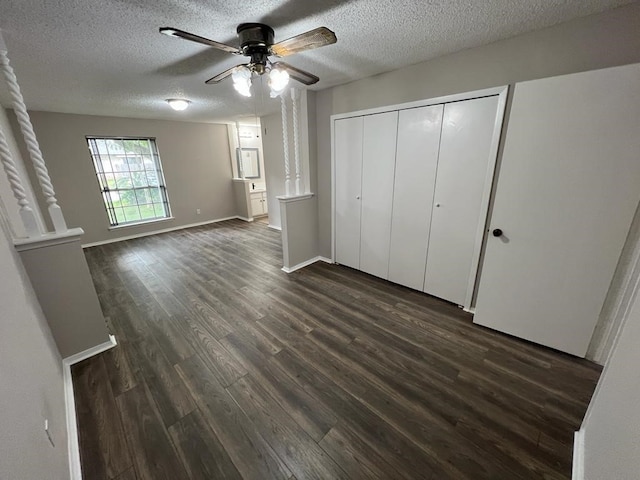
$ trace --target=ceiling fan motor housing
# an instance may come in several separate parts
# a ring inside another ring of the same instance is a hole
[[[250,68],[258,74],[264,74],[268,61],[268,57],[270,53],[270,49],[274,42],[274,30],[267,25],[258,23],[242,23],[237,28],[237,32],[240,42],[240,49],[244,55],[251,57]]]
[[[274,30],[267,25],[258,23],[242,23],[237,28],[237,32],[240,42],[241,49],[245,55],[251,54],[253,50],[260,50],[268,52],[274,41]]]

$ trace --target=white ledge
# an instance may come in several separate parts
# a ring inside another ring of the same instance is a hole
[[[176,217],[170,216],[168,217],[163,217],[142,221],[133,222],[115,225],[110,226],[107,230],[117,230],[125,228],[141,226],[167,221],[175,220]]]
[[[72,228],[63,233],[47,233],[37,237],[14,239],[13,243],[17,251],[24,251],[72,242],[80,239],[84,232],[82,228]]]
[[[312,198],[314,195],[314,193],[304,193],[306,194],[295,195],[291,195],[287,196],[285,195],[275,197],[282,203],[287,203],[304,200]]]

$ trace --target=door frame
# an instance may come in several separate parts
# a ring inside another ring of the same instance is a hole
[[[331,115],[330,120],[331,142],[331,259],[335,264],[336,258],[336,219],[335,176],[336,172],[335,163],[335,121],[342,119],[376,114],[468,100],[492,96],[498,96],[498,103],[491,144],[489,160],[485,180],[485,187],[482,199],[481,206],[485,222],[481,222],[476,233],[476,239],[473,257],[472,269],[470,273],[465,304],[461,306],[467,311],[473,311],[472,306],[475,291],[477,287],[476,280],[482,248],[485,241],[489,206],[504,118],[504,114],[510,85],[501,86],[449,95],[392,105]]]

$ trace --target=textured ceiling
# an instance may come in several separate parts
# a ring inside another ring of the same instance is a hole
[[[254,97],[247,100],[234,92],[230,80],[218,85],[205,85],[203,81],[245,59],[197,44],[158,34],[158,27],[171,26],[232,45],[236,44],[235,29],[238,23],[259,21],[270,25],[276,30],[276,42],[323,25],[336,32],[338,44],[288,57],[286,62],[317,74],[322,80],[312,88],[321,89],[423,61],[434,57],[487,43],[626,4],[629,0],[357,0],[350,1],[272,0],[227,1],[221,0],[3,0],[0,4],[0,26],[28,107],[35,110],[132,117],[218,121],[275,111],[279,104],[254,87]],[[172,97],[187,97],[194,103],[186,112],[172,112],[163,100]],[[0,103],[10,105],[3,84],[0,88]]]

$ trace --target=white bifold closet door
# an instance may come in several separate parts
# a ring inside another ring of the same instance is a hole
[[[469,305],[473,291],[480,252],[482,235],[486,219],[486,206],[491,184],[494,163],[491,157],[499,96],[493,96],[445,104],[444,111],[433,206],[424,287],[425,292],[461,305]]]
[[[360,243],[361,195],[363,132],[364,117],[353,117],[335,121],[334,138],[335,180],[335,218],[336,236],[335,249],[336,261],[340,264],[357,269],[360,269]]]
[[[362,158],[362,183],[360,229],[360,270],[382,278],[388,278],[390,243],[397,133],[398,111],[364,116]]]
[[[434,192],[443,112],[443,104],[399,111],[395,179],[394,186],[389,267],[389,280],[414,289],[423,290]]]

